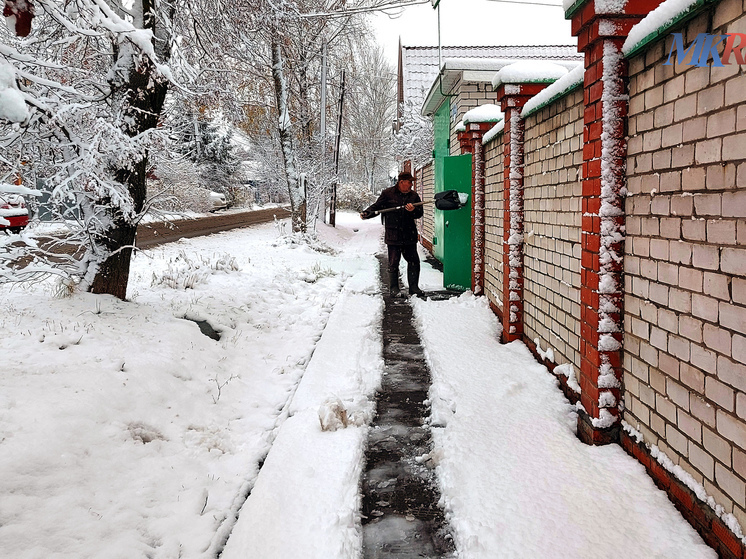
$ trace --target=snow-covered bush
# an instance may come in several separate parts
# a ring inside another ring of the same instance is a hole
[[[377,196],[370,192],[367,185],[353,184],[344,184],[337,187],[337,209],[349,209],[357,212],[361,211],[370,205],[376,200]]]
[[[294,247],[297,246],[306,246],[312,250],[322,253],[334,255],[337,251],[319,239],[315,233],[291,233],[293,234],[284,235],[277,239],[273,244],[273,246],[278,246],[289,245]]]
[[[236,259],[230,255],[226,254],[215,255],[208,257],[201,255],[189,256],[182,249],[177,256],[169,260],[167,269],[159,274],[153,273],[151,286],[163,285],[175,289],[192,289],[200,284],[206,283],[211,274],[218,272],[224,272],[228,273],[239,270]]]
[[[297,276],[302,280],[308,283],[314,283],[320,279],[337,275],[337,273],[330,268],[326,267],[327,268],[322,267],[318,262],[308,269],[302,269]]]

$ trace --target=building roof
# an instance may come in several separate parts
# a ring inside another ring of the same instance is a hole
[[[410,101],[421,107],[440,69],[438,65],[438,47],[406,46],[400,45],[398,103]],[[515,61],[531,59],[546,60],[582,60],[583,55],[578,53],[575,45],[551,45],[546,46],[444,46],[441,50],[441,61],[457,59],[498,59]]]

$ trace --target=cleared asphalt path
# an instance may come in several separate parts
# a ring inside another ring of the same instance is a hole
[[[431,379],[420,340],[412,322],[412,308],[406,298],[393,298],[389,294],[386,256],[379,256],[385,307],[382,327],[384,366],[381,390],[377,395],[377,413],[370,430],[367,452],[367,465],[362,484],[362,499],[364,559],[380,559],[449,558],[454,556],[454,547],[442,509],[438,506],[439,494],[432,465],[425,459],[431,449],[431,432],[426,420],[430,412],[427,400]]]

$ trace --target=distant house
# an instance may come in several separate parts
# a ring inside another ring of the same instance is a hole
[[[405,46],[400,44],[398,61],[397,98],[398,110],[396,128],[400,125],[402,116],[401,107],[406,102],[421,107],[439,72],[439,58],[438,47],[422,46]],[[529,59],[558,61],[565,60],[583,60],[574,45],[556,46],[441,46],[441,61],[459,59],[491,59],[516,61]]]
[[[448,189],[456,189],[466,193],[471,192],[471,155],[464,155],[457,137],[463,126],[462,121],[466,113],[478,107],[497,104],[497,95],[491,82],[500,69],[516,62],[525,61],[550,61],[570,69],[582,63],[583,58],[574,45],[558,46],[443,47],[440,67],[438,67],[438,47],[400,47],[398,93],[401,119],[401,106],[405,103],[418,107],[422,115],[433,118],[433,162],[422,168],[413,170],[416,180],[416,188],[426,200],[436,193]],[[428,206],[419,226],[421,243],[444,265],[444,280],[447,286],[457,289],[469,289],[471,281],[470,246],[471,228],[470,207],[445,215]]]

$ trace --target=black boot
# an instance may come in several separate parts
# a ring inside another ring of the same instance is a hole
[[[390,296],[397,298],[402,296],[399,283],[399,276],[398,272],[389,272],[389,292]]]
[[[415,295],[421,297],[424,295],[418,286],[420,271],[419,265],[415,266],[408,264],[407,275],[409,287],[409,295]]]

